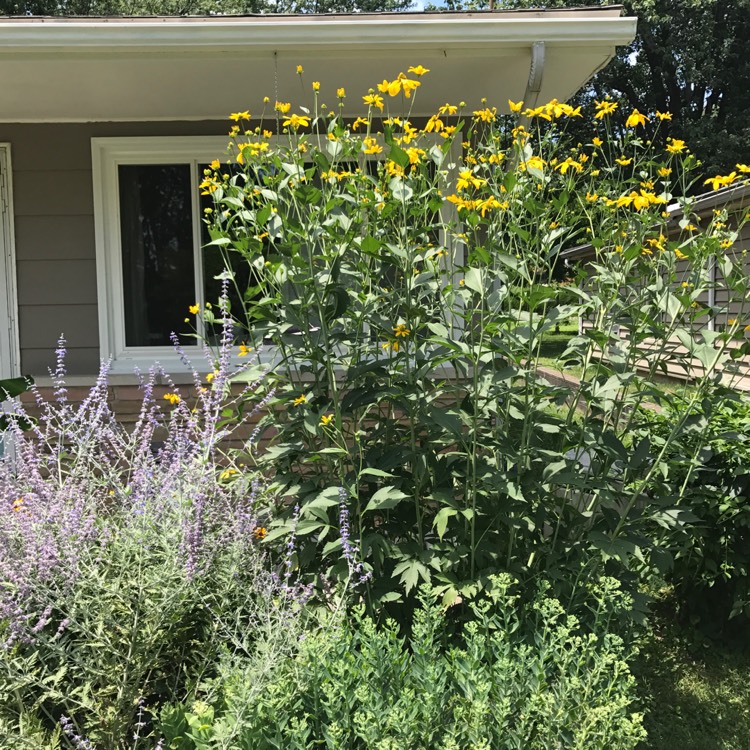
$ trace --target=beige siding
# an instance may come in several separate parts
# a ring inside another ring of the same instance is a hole
[[[68,370],[71,375],[95,375],[99,364],[99,343],[94,236],[91,137],[183,135],[222,135],[229,129],[226,122],[184,122],[180,123],[105,123],[32,125],[24,124],[0,124],[0,141],[10,143],[12,156],[18,285],[21,368],[24,373],[43,376],[53,364],[57,338],[62,333],[68,341]]]

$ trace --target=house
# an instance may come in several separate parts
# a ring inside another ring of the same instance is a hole
[[[188,306],[205,299],[198,183],[202,167],[226,149],[229,112],[240,110],[260,111],[263,98],[304,103],[312,81],[320,81],[322,99],[334,104],[337,87],[347,89],[347,114],[365,114],[361,97],[375,83],[419,63],[430,69],[432,85],[423,87],[415,101],[414,117],[431,114],[446,101],[479,106],[482,97],[507,108],[507,99],[524,100],[529,106],[555,98],[566,100],[611,59],[616,47],[633,41],[636,19],[623,17],[621,6],[529,11],[228,17],[112,18],[0,18],[0,77],[3,93],[0,103],[0,378],[29,373],[42,386],[48,385],[57,337],[63,333],[67,342],[68,383],[73,397],[93,382],[102,359],[112,359],[113,401],[135,397],[134,367],[145,369],[156,360],[176,375],[182,368],[166,337],[169,330],[182,327]],[[147,252],[139,228],[144,210],[158,218],[158,254]],[[304,67],[304,85],[295,69]]]
[[[714,261],[708,268],[708,289],[697,298],[696,303],[708,312],[700,324],[710,331],[724,332],[735,322],[747,318],[749,301],[741,298],[729,290],[723,278],[720,265]],[[698,196],[690,206],[690,220],[705,225],[711,221],[714,211],[726,210],[731,222],[750,208],[750,182],[746,181]],[[658,370],[673,378],[688,380],[700,377],[704,370],[697,359],[687,357],[687,350],[677,342],[673,342],[674,359],[664,359],[664,369]],[[724,251],[736,263],[740,263],[746,276],[750,277],[750,224],[744,223],[739,229],[736,241]],[[589,274],[597,256],[595,248],[589,243],[563,251],[560,256],[568,265],[583,265]],[[733,365],[734,372],[725,375],[724,381],[740,390],[750,391],[750,356],[737,358]],[[668,207],[667,232],[669,239],[676,239],[682,230],[686,213],[677,203]],[[656,343],[645,340],[641,345],[642,358],[637,365],[644,370],[649,368]],[[683,258],[676,262],[676,282],[688,277],[689,259]],[[626,341],[630,333],[627,326],[619,325],[615,334]],[[742,336],[728,344],[731,349],[742,345]],[[580,330],[584,331],[591,325],[583,318],[579,323]],[[750,340],[750,327],[742,331],[745,341]]]

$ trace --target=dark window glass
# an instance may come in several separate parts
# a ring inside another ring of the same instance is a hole
[[[209,245],[210,239],[205,219],[201,224],[201,236],[205,300],[216,306],[222,291],[222,280],[215,278],[227,270],[231,271],[233,278],[228,285],[228,296],[231,316],[240,324],[245,325],[244,306],[248,288],[256,283],[249,262],[238,253],[221,246]],[[212,195],[201,195],[200,200],[201,211],[203,215],[206,208],[215,208]],[[231,174],[242,171],[240,165],[222,165],[222,171]],[[216,325],[213,330],[206,332],[210,339],[217,339],[220,334],[220,326]],[[199,175],[202,176],[209,165],[199,165]]]
[[[185,331],[187,327],[184,320],[188,315],[188,307],[195,303],[194,246],[190,165],[120,165],[119,182],[126,346],[170,346],[170,333]]]

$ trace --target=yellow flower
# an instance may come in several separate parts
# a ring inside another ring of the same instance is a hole
[[[162,397],[173,406],[179,404],[181,400],[181,398],[178,394],[174,393],[167,393]]]
[[[651,247],[663,252],[665,248],[666,237],[661,233],[658,238],[650,238],[645,241]]]
[[[253,534],[256,540],[262,541],[267,535],[267,528],[260,526],[254,529]]]
[[[237,469],[230,467],[221,472],[220,476],[220,480],[226,480],[239,473]]]
[[[728,249],[732,247],[733,243],[731,240],[724,240],[720,242],[720,247],[723,249]]]
[[[291,107],[291,103],[285,103],[277,101],[274,106],[275,110],[281,114],[286,114],[290,111]]]
[[[303,115],[291,114],[287,119],[283,121],[282,125],[285,127],[290,127],[294,129],[305,128],[309,126],[310,122],[309,116]]]
[[[345,98],[346,94],[345,89],[342,87],[337,89],[337,97],[341,99]]]
[[[209,195],[219,189],[219,185],[216,181],[209,179],[204,179],[198,186],[201,191],[201,195]]]
[[[406,148],[405,151],[409,157],[410,163],[411,165],[415,165],[420,163],[422,156],[423,158],[426,154],[425,150],[415,147]]]
[[[734,326],[737,322],[737,319],[733,318],[727,320],[727,324],[730,326]]]
[[[672,168],[662,167],[658,170],[659,177],[660,176],[664,178],[669,177],[670,173],[671,175]]]
[[[674,154],[682,153],[686,148],[685,140],[676,139],[670,139],[666,147],[667,152]]]
[[[546,163],[541,157],[537,156],[532,156],[527,161],[519,163],[519,169],[524,170],[533,169],[538,171],[542,171]]]
[[[413,80],[406,78],[403,74],[399,74],[399,78],[401,87],[406,98],[410,98],[412,91],[421,86],[421,82]]]
[[[430,69],[425,68],[421,65],[409,67],[408,72],[420,77],[429,72],[430,72]]]
[[[220,160],[216,159],[211,162],[210,161],[209,167],[210,169],[215,170],[219,169],[220,165]]]
[[[24,497],[20,497],[15,500],[14,501],[12,505],[12,511],[17,513],[21,510],[24,503]]]
[[[592,203],[597,201],[599,197],[596,193],[592,193],[588,192],[586,194],[586,199],[588,202],[592,202]]]
[[[199,308],[198,304],[193,305],[189,306],[189,312],[193,315],[197,315],[199,312]]]
[[[678,260],[683,260],[687,259],[688,256],[683,253],[678,249],[675,249],[675,254]]]
[[[263,98],[263,102],[264,104],[268,104],[270,102],[270,98],[268,96],[264,96]]]
[[[603,119],[607,115],[614,113],[618,107],[618,103],[607,100],[602,101],[595,101],[596,110],[595,119]]]
[[[438,115],[432,115],[425,126],[424,131],[425,133],[429,133],[434,132],[439,133],[444,127],[443,120],[439,119]]]
[[[569,157],[562,162],[556,165],[555,167],[561,174],[565,174],[568,170],[568,169],[572,168],[579,173],[583,171],[583,165]]]
[[[312,88],[314,92],[319,92],[320,90],[320,82],[316,81],[312,82]]]
[[[296,69],[297,74],[302,74],[303,72],[303,67],[302,65],[298,65],[297,64]]]
[[[320,423],[318,423],[322,426],[326,426],[330,424],[333,420],[334,418],[332,414],[329,414],[321,416]]]
[[[383,149],[379,144],[376,138],[371,136],[363,138],[363,154],[377,154],[382,153]]]
[[[491,196],[486,199],[478,201],[476,207],[481,213],[483,217],[486,215],[487,211],[494,209],[503,209],[507,208],[507,202],[502,203],[492,196]]]
[[[508,102],[509,108],[511,113],[519,113],[522,108],[524,103],[523,100],[518,102],[514,102],[508,98]]]
[[[405,324],[399,323],[393,328],[394,334],[397,338],[400,337],[406,337],[412,332]]]
[[[381,83],[377,85],[378,90],[382,93],[387,93],[388,95],[393,97],[398,95],[401,90],[401,85],[400,80],[396,79],[396,80],[390,82],[385,79]]]
[[[447,103],[438,108],[438,113],[441,115],[454,115],[457,113],[458,107]]]
[[[750,166],[745,164],[736,164],[736,167],[739,172],[745,174],[750,173]]]
[[[623,156],[616,158],[615,161],[618,165],[623,166],[627,166],[631,164],[633,160],[632,158],[627,158]]]
[[[493,122],[496,118],[496,108],[483,108],[485,109],[474,111],[473,113],[474,117],[478,120],[484,122],[489,123]]]
[[[398,352],[400,348],[400,345],[398,341],[394,341],[392,342],[386,342],[382,344],[382,349],[386,351],[390,350],[394,352]]]
[[[241,357],[247,356],[249,353],[253,351],[251,347],[249,347],[243,343],[239,345],[239,349],[238,356]]]
[[[238,112],[230,114],[229,119],[238,122],[242,119],[243,120],[250,120],[251,116],[249,111],[241,111],[243,112]]]
[[[718,175],[712,178],[706,179],[703,184],[705,185],[710,184],[713,190],[717,190],[723,187],[726,187],[732,184],[737,178],[737,173],[733,172],[725,176]]]
[[[211,383],[219,373],[216,369],[214,371],[207,374],[205,379],[207,383]]]
[[[530,118],[535,117],[541,117],[551,122],[552,118],[547,110],[546,106],[542,106],[532,109],[526,109],[524,114]]]
[[[603,145],[603,140],[597,137],[592,137],[592,142],[595,147],[599,147]]]
[[[475,176],[472,171],[467,169],[460,172],[456,185],[456,189],[459,190],[468,189],[470,186],[476,189],[482,186],[487,181]]]
[[[661,121],[671,121],[672,119],[672,113],[668,112],[663,113],[657,110],[655,114],[656,117]]]
[[[642,113],[640,113],[638,109],[634,109],[628,117],[626,121],[626,127],[633,128],[644,125],[650,119]]]
[[[368,106],[378,108],[382,113],[384,106],[384,101],[382,97],[374,93],[363,96],[363,100]]]
[[[293,404],[296,408],[296,406],[300,406],[307,403],[307,399],[306,395],[303,394],[293,400]]]

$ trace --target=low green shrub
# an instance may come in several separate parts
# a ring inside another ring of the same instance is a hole
[[[634,681],[626,662],[632,648],[610,629],[611,620],[632,603],[612,578],[602,581],[593,593],[599,605],[592,618],[593,629],[587,632],[543,587],[531,604],[520,601],[511,578],[502,574],[493,583],[493,598],[471,604],[474,616],[455,643],[446,636],[448,612],[437,604],[435,593],[422,589],[409,643],[400,637],[396,624],[389,620],[381,629],[360,611],[349,620],[336,616],[317,631],[307,633],[295,658],[280,662],[270,677],[259,685],[240,659],[225,663],[217,693],[191,705],[174,705],[162,711],[160,728],[170,750],[208,750],[212,748],[307,750],[320,747],[371,750],[550,750],[557,748],[622,750],[634,748],[644,736],[641,713],[634,711]]]
[[[736,394],[716,404],[708,398],[689,420],[683,433],[670,443],[659,467],[660,484],[656,490],[665,504],[671,500],[682,509],[680,523],[654,532],[662,550],[668,554],[666,573],[688,613],[719,624],[728,617],[750,614],[750,400],[746,395]],[[671,407],[659,414],[651,413],[642,431],[649,436],[654,449],[660,450],[681,414],[679,407]]]

